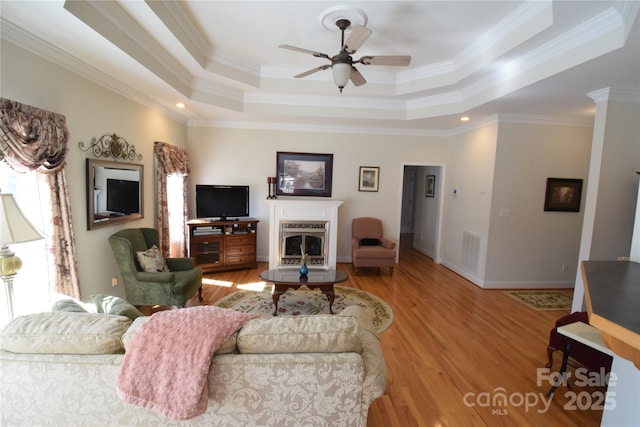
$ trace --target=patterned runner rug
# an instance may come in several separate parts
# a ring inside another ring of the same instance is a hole
[[[376,296],[361,290],[334,285],[335,299],[333,306],[334,313],[338,313],[348,306],[357,305],[364,307],[368,312],[378,333],[387,329],[393,323],[393,312],[388,304]],[[329,303],[326,296],[318,290],[310,290],[305,287],[295,290],[290,289],[279,298],[278,305],[278,316],[287,316],[325,314],[329,314]],[[274,307],[271,293],[273,285],[266,285],[263,291],[255,291],[241,290],[220,299],[213,305],[244,312],[258,313],[264,317],[272,317]]]
[[[572,305],[572,297],[557,291],[506,291],[507,295],[539,311],[564,310],[570,310]]]

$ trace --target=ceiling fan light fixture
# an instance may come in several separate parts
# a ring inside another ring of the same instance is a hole
[[[341,94],[343,89],[349,81],[351,74],[351,68],[352,68],[351,64],[345,63],[336,63],[332,65],[333,73],[333,77],[335,84],[339,87]]]

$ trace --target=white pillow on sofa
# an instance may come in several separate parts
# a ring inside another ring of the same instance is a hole
[[[359,328],[358,319],[354,317],[333,315],[292,316],[252,319],[239,331],[237,345],[240,353],[248,354],[331,352],[362,352],[362,344]]]
[[[73,354],[105,354],[122,352],[123,348],[121,337],[132,323],[127,317],[92,313],[64,312],[45,312],[21,316],[10,322],[2,331],[1,338],[1,346],[3,350],[16,353],[50,353]]]

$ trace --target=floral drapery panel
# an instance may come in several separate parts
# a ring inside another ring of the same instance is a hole
[[[47,245],[55,260],[56,272],[53,287],[58,292],[76,298],[80,298],[80,294],[72,219],[66,179],[64,172],[65,160],[68,150],[69,133],[66,124],[66,116],[3,98],[0,98],[0,159],[5,161],[16,171],[35,171],[43,175],[40,179],[46,182],[50,190],[50,202],[51,212]]]
[[[170,248],[169,217],[167,195],[167,176],[176,174],[186,178],[190,172],[189,156],[187,151],[179,147],[163,142],[155,142],[154,147],[154,152],[157,160],[156,175],[158,193],[157,210],[157,216],[156,220],[161,248],[161,252],[166,256],[170,254]],[[183,234],[181,237],[178,252],[175,256],[182,257],[187,256],[187,247],[188,233],[186,225],[187,218],[186,179],[183,179],[182,225],[180,228]]]

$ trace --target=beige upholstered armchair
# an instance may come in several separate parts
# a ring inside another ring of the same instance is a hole
[[[389,267],[389,273],[393,275],[393,270],[396,260],[396,243],[384,237],[381,221],[377,218],[365,217],[352,219],[352,261],[354,270],[357,273],[359,267]]]

